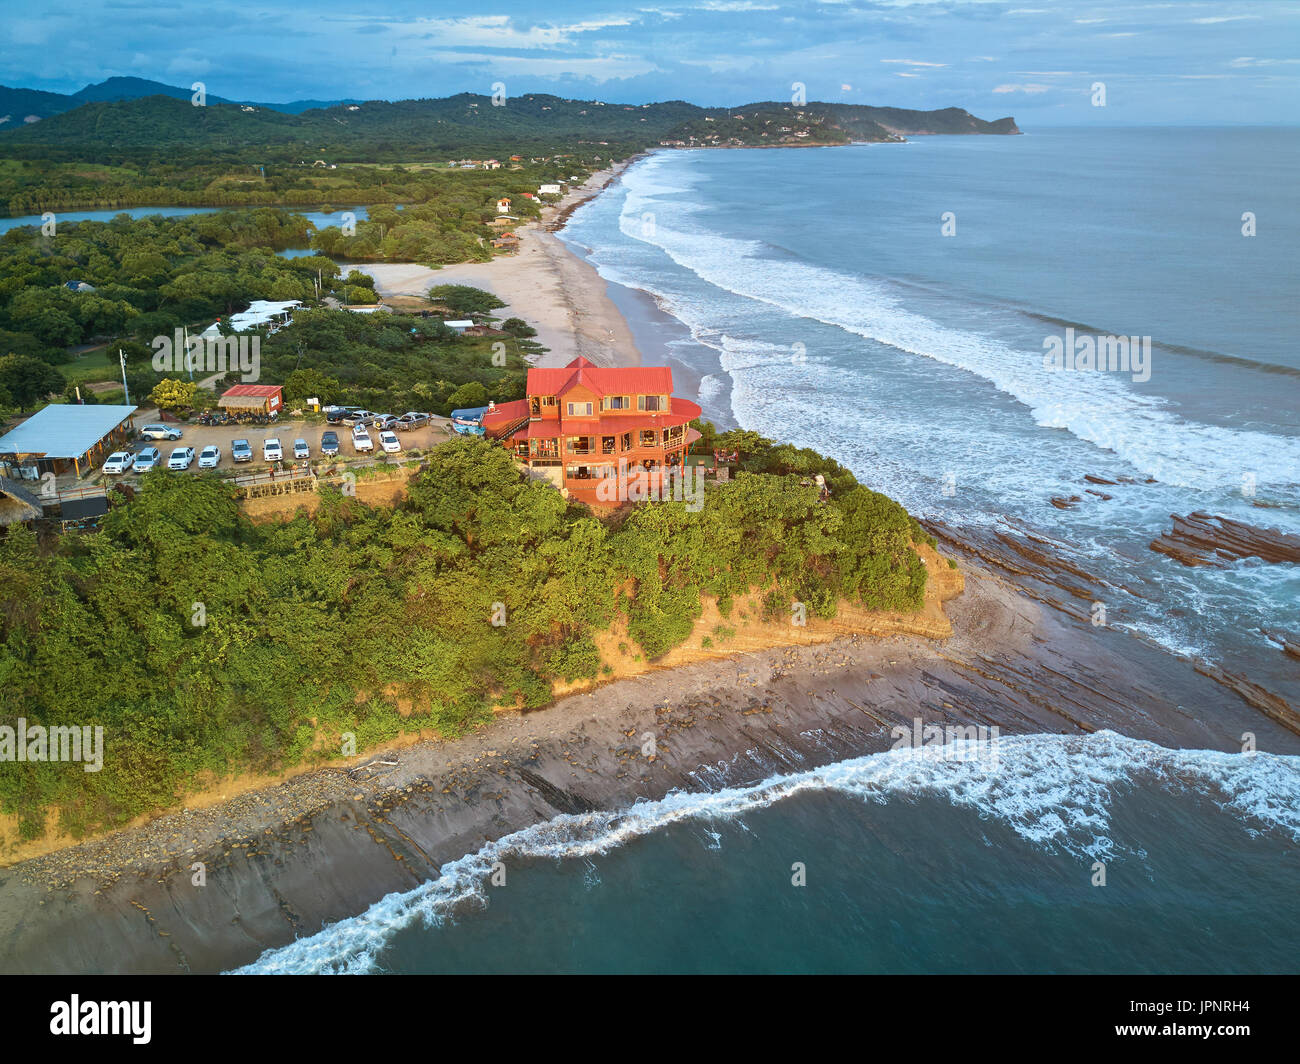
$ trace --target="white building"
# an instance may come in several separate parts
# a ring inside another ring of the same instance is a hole
[[[277,302],[261,300],[253,300],[247,310],[231,316],[227,321],[234,332],[245,332],[269,323],[274,329],[290,323],[293,309],[303,306],[302,302],[297,300]],[[200,334],[206,339],[217,339],[221,334],[218,323],[214,323]]]

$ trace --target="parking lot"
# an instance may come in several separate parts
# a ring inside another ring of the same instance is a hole
[[[173,448],[187,446],[194,448],[195,458],[188,472],[199,472],[198,457],[206,446],[215,445],[222,451],[217,473],[260,472],[270,468],[287,469],[297,464],[293,457],[293,442],[300,438],[308,442],[310,462],[316,463],[321,460],[321,437],[327,431],[335,431],[339,440],[339,460],[381,456],[383,452],[379,444],[378,431],[372,428],[369,433],[375,448],[367,454],[357,454],[352,445],[351,428],[327,425],[323,418],[310,419],[288,419],[269,425],[236,425],[208,426],[197,424],[168,424],[183,430],[183,438],[175,441],[163,440],[151,441],[134,439],[128,447],[133,454],[148,446],[157,447],[161,454],[160,467],[165,469]],[[396,433],[402,445],[402,452],[425,449],[450,438],[450,419],[434,416],[428,425],[409,431]],[[247,440],[253,452],[252,462],[234,463],[231,454],[232,442],[238,439]],[[272,438],[280,440],[283,456],[281,463],[268,463],[263,458],[263,442]],[[137,427],[158,422],[157,417],[141,417],[138,413],[134,421]],[[96,470],[95,479],[112,482],[122,478],[102,475]]]

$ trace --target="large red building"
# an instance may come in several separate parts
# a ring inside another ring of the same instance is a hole
[[[529,469],[541,471],[573,496],[592,505],[611,505],[610,490],[596,493],[601,480],[643,468],[655,479],[672,468],[682,471],[689,446],[700,434],[687,424],[702,413],[695,402],[673,396],[670,367],[601,368],[579,356],[563,368],[531,368],[527,374],[527,399],[497,405],[482,417],[486,437],[501,440]]]

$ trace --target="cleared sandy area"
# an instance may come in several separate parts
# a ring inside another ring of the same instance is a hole
[[[546,227],[582,201],[596,194],[620,173],[622,164],[594,174],[584,185],[571,190],[557,205],[544,209],[541,224],[530,223],[515,230],[520,239],[520,250],[487,263],[462,264],[435,269],[413,263],[361,264],[345,267],[358,269],[374,278],[378,292],[382,298],[413,297],[423,299],[434,284],[466,284],[491,292],[508,305],[497,314],[522,318],[538,330],[537,340],[550,350],[535,362],[540,366],[561,366],[580,355],[601,366],[638,365],[641,359],[626,321],[606,293],[606,284],[593,267],[573,254]]]

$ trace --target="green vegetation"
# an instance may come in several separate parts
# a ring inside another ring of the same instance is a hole
[[[51,394],[63,394],[67,385],[119,380],[118,350],[126,354],[129,392],[138,401],[151,394],[164,375],[153,370],[151,340],[187,327],[200,329],[258,299],[297,300],[320,306],[317,295],[351,303],[376,303],[372,279],[355,269],[347,274],[326,255],[282,258],[273,249],[307,241],[307,220],[286,210],[264,209],[176,218],[117,219],[60,226],[56,236],[44,239],[29,229],[10,231],[0,242],[0,411],[29,409]],[[262,339],[262,380],[287,384],[287,397],[296,401],[313,395],[381,408],[449,410],[446,400],[456,389],[472,382],[491,389],[492,397],[502,400],[523,396],[523,353],[539,349],[527,340],[527,326],[496,338],[458,337],[436,319],[390,315],[365,316],[325,309],[299,314],[297,324]],[[455,285],[446,305],[456,317],[472,313],[483,319],[503,304],[489,293]],[[105,340],[105,349],[74,357],[68,346]],[[403,231],[410,235],[424,226],[417,211]],[[506,362],[492,359],[493,343],[505,344]],[[93,286],[91,291],[71,291],[65,283],[74,280]],[[365,239],[366,222],[355,239]]]
[[[740,473],[733,482],[712,486],[698,513],[679,503],[647,504],[605,522],[523,475],[501,447],[463,436],[436,448],[396,509],[375,508],[331,494],[315,515],[268,527],[249,524],[219,479],[149,473],[133,501],[115,506],[98,533],[65,535],[44,543],[17,527],[0,539],[0,722],[104,727],[104,770],[88,774],[74,764],[9,763],[0,777],[0,810],[18,816],[23,838],[39,837],[53,813],[60,828],[75,834],[122,823],[140,813],[167,806],[205,774],[277,770],[338,757],[343,733],[354,733],[358,749],[390,739],[402,728],[433,728],[451,736],[488,719],[494,703],[539,707],[551,701],[551,682],[607,675],[593,638],[622,612],[639,659],[659,657],[688,636],[704,595],[731,598],[760,589],[780,617],[798,600],[816,615],[831,616],[842,597],[904,611],[920,606],[926,571],[912,548],[917,526],[899,506],[821,465],[846,486],[825,504],[799,474]],[[792,457],[773,444],[759,461],[780,466]],[[505,605],[505,625],[493,625],[498,603]]]
[[[412,409],[447,415],[454,408],[486,405],[489,398],[501,402],[524,397],[527,367],[521,342],[509,336],[491,337],[459,336],[437,319],[394,314],[356,314],[334,310],[296,312],[293,324],[262,340],[262,382],[285,382],[285,397],[291,406],[313,395],[325,403],[340,402],[397,414]],[[504,346],[505,358],[494,357],[497,343]]]
[[[149,205],[280,205],[438,203],[458,188],[509,195],[588,171],[662,143],[709,146],[835,143],[895,140],[910,133],[1018,133],[1012,118],[987,123],[958,108],[924,111],[813,102],[803,105],[768,101],[731,108],[703,108],[677,100],[636,106],[532,94],[511,98],[498,108],[490,97],[464,94],[441,99],[373,101],[286,113],[259,105],[251,112],[212,96],[205,107],[192,107],[188,91],[176,90],[177,99],[165,94],[119,101],[89,102],[23,127],[0,132],[0,201],[12,215],[55,209]],[[453,165],[464,158],[498,159],[501,170],[460,170]]]

